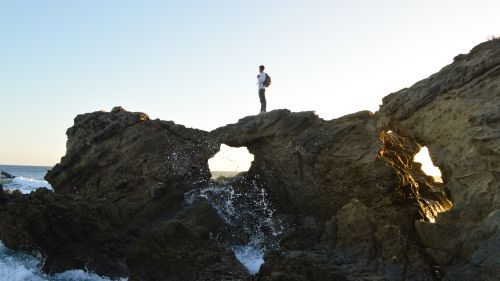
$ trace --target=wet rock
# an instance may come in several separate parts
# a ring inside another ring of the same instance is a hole
[[[6,172],[2,171],[0,171],[0,175],[3,177],[1,178],[6,177],[4,178],[11,179],[16,177]]]
[[[0,204],[5,203],[3,202],[7,201],[7,196],[4,191],[2,183],[0,183]]]

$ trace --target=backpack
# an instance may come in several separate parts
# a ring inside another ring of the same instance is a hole
[[[265,72],[266,76],[265,81],[264,80],[263,84],[265,87],[269,87],[271,84],[271,77],[266,73]]]

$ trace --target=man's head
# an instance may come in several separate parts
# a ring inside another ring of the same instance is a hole
[[[263,72],[265,68],[264,65],[260,65],[259,68],[259,72],[262,73]]]

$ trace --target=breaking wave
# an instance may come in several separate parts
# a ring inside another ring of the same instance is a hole
[[[41,260],[26,254],[21,253],[10,250],[4,246],[2,242],[0,242],[0,280],[19,281],[108,281],[113,280],[106,277],[102,277],[94,273],[88,272],[81,270],[71,270],[52,275],[47,275],[41,271],[41,265],[43,264]],[[118,279],[121,281],[125,281],[128,279]]]

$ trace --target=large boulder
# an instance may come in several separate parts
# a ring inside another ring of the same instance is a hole
[[[500,207],[500,128],[500,40],[496,39],[483,43],[472,49],[469,54],[456,56],[453,62],[434,75],[417,83],[411,87],[392,94],[384,98],[378,117],[380,130],[391,130],[396,133],[414,140],[421,145],[427,146],[432,160],[441,170],[445,186],[450,192],[454,208],[438,217],[436,223],[418,221],[416,225],[426,251],[436,264],[441,266],[447,280],[498,280],[500,276],[500,258],[498,254],[500,247],[500,233],[498,221],[498,215]]]

